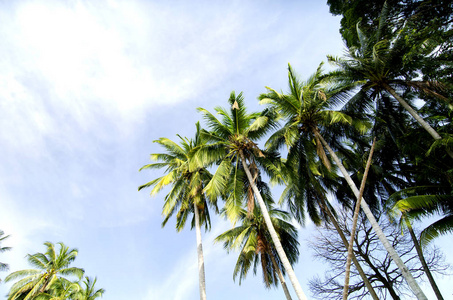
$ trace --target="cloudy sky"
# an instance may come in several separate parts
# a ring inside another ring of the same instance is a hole
[[[193,136],[196,121],[201,119],[195,108],[202,107],[212,111],[215,106],[224,106],[231,90],[243,91],[249,110],[259,110],[256,98],[268,86],[278,89],[286,89],[287,64],[291,63],[302,77],[310,75],[327,54],[342,55],[343,45],[338,31],[340,18],[331,16],[324,1],[124,1],[118,0],[14,1],[0,0],[0,229],[11,235],[1,246],[12,246],[13,250],[2,255],[0,261],[9,263],[12,271],[29,268],[24,258],[27,253],[45,252],[43,241],[62,242],[80,250],[74,265],[85,268],[87,276],[98,276],[98,286],[106,289],[105,299],[198,299],[195,233],[188,229],[177,234],[171,222],[161,229],[163,194],[151,199],[147,191],[138,192],[137,187],[160,174],[137,171],[149,161],[149,154],[161,151],[152,141],[160,137]],[[208,298],[214,299],[269,299],[284,298],[281,290],[264,290],[260,277],[249,276],[240,286],[231,279],[236,254],[227,255],[221,245],[212,245],[213,238],[230,227],[228,223],[218,220],[214,224],[211,232],[203,235],[204,243]],[[319,263],[315,265],[303,239],[309,237],[307,229],[301,232],[301,257],[295,270],[307,295],[307,281],[323,268]],[[9,285],[1,284],[0,295],[6,295]],[[444,240],[452,248],[451,240]]]

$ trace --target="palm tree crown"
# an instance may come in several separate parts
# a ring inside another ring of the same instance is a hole
[[[306,81],[300,80],[290,65],[288,67],[289,93],[282,93],[268,87],[268,93],[259,95],[260,104],[266,104],[269,108],[277,113],[284,122],[283,127],[270,136],[266,144],[267,148],[278,150],[285,145],[289,148],[286,163],[286,169],[289,173],[287,185],[281,200],[286,200],[292,213],[301,224],[304,220],[304,205],[313,222],[320,224],[321,218],[318,209],[320,205],[326,203],[327,190],[337,190],[337,177],[333,171],[331,162],[324,150],[318,136],[317,132],[327,129],[331,130],[333,124],[353,124],[352,118],[342,112],[333,109],[338,103],[330,96],[337,92],[337,87],[333,85],[329,86],[323,83],[322,63],[313,75]],[[340,139],[341,133],[335,135],[336,140]],[[367,128],[362,123],[362,132]],[[296,174],[291,174],[292,170]]]
[[[76,259],[78,253],[78,249],[70,249],[61,242],[57,244],[61,247],[57,253],[54,243],[49,242],[43,243],[47,248],[46,253],[37,253],[32,255],[28,254],[27,259],[30,264],[36,268],[17,271],[10,274],[4,279],[7,282],[14,280],[18,278],[23,278],[12,285],[8,296],[8,300],[12,300],[16,299],[20,296],[24,296],[24,300],[32,299],[35,296],[46,291],[56,282],[61,278],[68,276],[75,276],[79,279],[83,276],[84,270],[80,268],[68,266]]]
[[[207,230],[210,226],[210,221],[208,205],[213,207],[217,212],[215,197],[206,197],[202,191],[211,179],[211,173],[203,166],[193,169],[189,168],[192,152],[202,145],[205,142],[200,134],[201,130],[199,123],[196,124],[197,131],[195,139],[191,139],[180,137],[180,145],[167,138],[161,138],[155,141],[165,149],[166,153],[161,153],[151,154],[151,159],[159,162],[143,166],[140,170],[149,169],[161,169],[165,168],[166,174],[140,186],[139,190],[145,188],[152,187],[151,195],[155,195],[167,185],[172,186],[169,192],[165,197],[165,201],[162,212],[164,216],[163,227],[175,212],[177,213],[176,218],[177,222],[176,227],[178,231],[182,230],[189,215],[194,212],[193,207],[195,203],[200,210],[200,222],[205,225]],[[194,225],[194,221],[192,221],[192,228]]]
[[[256,143],[276,126],[273,117],[268,111],[247,113],[242,93],[236,96],[232,91],[228,100],[231,107],[229,111],[221,107],[215,107],[216,112],[223,118],[220,120],[206,109],[198,108],[211,131],[203,130],[202,134],[210,143],[198,149],[192,162],[193,166],[210,164],[219,161],[219,165],[212,179],[205,189],[207,195],[218,196],[223,195],[226,201],[225,207],[227,216],[234,221],[239,218],[244,191],[243,185],[247,180],[240,162],[244,159],[256,181],[259,172],[258,168],[271,174],[272,170],[266,167],[274,167],[269,161],[264,160],[265,156]]]
[[[260,264],[263,272],[263,280],[266,287],[278,284],[276,267],[284,274],[285,272],[268,232],[265,222],[261,213],[259,207],[255,207],[251,219],[244,209],[241,214],[241,224],[230,230],[223,233],[216,238],[215,242],[224,242],[224,248],[229,251],[233,250],[240,249],[240,254],[235,267],[233,275],[234,280],[239,274],[239,283],[245,278],[252,265],[255,275]],[[297,230],[289,221],[289,214],[283,211],[270,207],[269,212],[275,229],[279,235],[285,252],[288,253],[288,258],[292,264],[297,262],[299,251],[298,252]],[[274,259],[277,263],[276,266],[272,263]]]
[[[338,96],[343,98],[351,93],[356,94],[348,100],[348,108],[357,112],[371,112],[375,109],[372,104],[376,99],[378,103],[377,110],[384,104],[379,104],[387,95],[391,95],[419,124],[425,130],[437,141],[442,140],[441,136],[416,110],[409,102],[410,98],[402,96],[402,92],[407,92],[413,90],[447,101],[449,100],[438,92],[442,87],[438,82],[430,81],[423,81],[416,79],[420,74],[418,65],[411,65],[414,57],[427,57],[435,48],[437,44],[424,39],[422,43],[414,45],[410,42],[410,26],[405,26],[400,30],[387,35],[383,35],[388,9],[385,4],[380,19],[379,28],[375,31],[373,36],[368,37],[357,27],[357,32],[360,42],[358,47],[353,46],[349,48],[345,58],[336,58],[328,55],[328,60],[338,68],[329,74],[330,78],[344,86]],[[449,144],[444,141],[446,152],[453,159],[453,153],[450,149]]]

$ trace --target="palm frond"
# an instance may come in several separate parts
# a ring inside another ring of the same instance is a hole
[[[422,247],[426,247],[432,240],[442,235],[449,234],[453,233],[453,214],[450,214],[435,222],[431,224],[422,231],[420,237],[420,242],[422,246]]]

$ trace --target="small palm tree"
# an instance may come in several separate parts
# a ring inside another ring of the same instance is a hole
[[[241,209],[242,181],[239,174],[240,166],[241,165],[262,213],[274,245],[299,299],[307,299],[304,294],[272,223],[264,201],[255,182],[256,177],[259,173],[259,166],[261,159],[263,163],[261,170],[269,170],[264,167],[265,163],[269,168],[276,167],[266,161],[266,155],[257,145],[258,140],[267,135],[276,126],[272,114],[268,111],[257,113],[247,113],[242,93],[237,96],[233,91],[228,100],[230,106],[229,110],[219,107],[215,108],[216,112],[222,116],[221,120],[207,110],[202,108],[197,109],[202,113],[210,131],[204,131],[203,134],[211,143],[202,148],[195,154],[193,162],[195,166],[217,161],[219,165],[211,181],[205,189],[207,194],[218,195],[225,195],[225,189],[229,191],[226,205],[228,210],[235,210],[233,219],[237,220]]]
[[[210,228],[210,218],[208,206],[212,206],[217,212],[216,197],[207,197],[203,190],[210,180],[212,176],[204,165],[194,169],[189,168],[192,153],[206,142],[200,134],[201,130],[200,125],[197,121],[195,139],[191,139],[179,137],[181,140],[180,145],[166,138],[161,138],[155,142],[165,148],[166,153],[151,154],[151,159],[159,162],[146,165],[140,169],[156,169],[166,168],[166,174],[151,181],[139,187],[139,190],[149,187],[153,187],[150,195],[154,195],[167,185],[171,185],[171,190],[165,197],[165,201],[163,209],[164,220],[162,225],[163,227],[175,212],[176,214],[176,227],[178,231],[183,229],[189,215],[193,213],[192,229],[195,226],[196,233],[199,273],[200,299],[205,300],[206,294],[204,264],[201,235],[201,225],[205,224],[206,230]]]
[[[254,274],[256,274],[258,267],[261,266],[264,283],[267,288],[278,285],[278,276],[287,300],[291,299],[284,277],[284,268],[280,260],[273,244],[263,217],[259,207],[254,207],[252,214],[243,210],[241,212],[240,225],[219,235],[215,240],[217,242],[224,242],[224,248],[228,251],[240,249],[240,253],[233,274],[233,280],[239,275],[239,285],[246,276],[249,270],[253,265]],[[270,207],[269,210],[273,226],[278,234],[284,249],[287,254],[291,264],[297,262],[299,251],[298,252],[297,230],[289,221],[290,219],[289,214],[283,211]]]
[[[93,279],[87,276],[86,275],[83,282],[83,286],[79,291],[74,298],[76,299],[74,300],[93,300],[103,296],[105,292],[104,288],[98,289],[97,290],[95,286],[97,279],[96,277]]]
[[[58,280],[67,276],[74,276],[80,279],[84,273],[83,269],[69,266],[75,259],[78,253],[78,249],[70,249],[61,242],[57,244],[61,247],[57,253],[54,243],[48,242],[43,243],[47,248],[46,253],[38,253],[26,256],[29,263],[36,268],[17,271],[10,274],[5,278],[5,282],[9,282],[19,278],[23,278],[13,284],[8,295],[8,300],[14,300],[19,298],[19,296],[24,296],[23,300],[33,299],[37,295],[48,291]]]

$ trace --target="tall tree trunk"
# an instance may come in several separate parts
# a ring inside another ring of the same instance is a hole
[[[272,252],[273,251],[269,251],[269,253],[268,253],[270,257],[275,270],[276,270],[278,276],[283,289],[287,300],[292,300],[291,296],[287,287],[286,282],[284,278],[283,274],[280,269],[278,265]]]
[[[371,296],[374,300],[379,300],[379,299],[367,277],[362,268],[354,253],[353,252],[351,258],[355,265],[358,272],[361,277]],[[340,236],[341,240],[342,238],[343,243],[347,249],[349,248],[349,244],[346,238],[337,221],[330,210],[324,205],[326,204],[321,204],[321,208],[329,217],[332,223]]]
[[[386,90],[406,109],[423,128],[436,140],[441,140],[442,138],[437,132],[437,131],[428,124],[410,105],[395,91],[392,87],[385,83],[383,85]],[[452,158],[453,158],[453,152],[447,147],[446,146],[446,151],[448,155]]]
[[[403,214],[402,219],[403,217],[407,227],[412,239],[419,258],[424,270],[435,293],[438,300],[444,300],[444,299],[437,285],[427,264],[425,259],[420,245],[414,232],[410,222]]]
[[[344,177],[357,199],[357,201],[360,201],[361,206],[371,225],[376,234],[387,251],[392,259],[398,267],[409,286],[416,297],[420,300],[427,300],[427,299],[423,292],[404,263],[395,250],[391,245],[383,232],[374,216],[371,211],[367,203],[361,198],[359,196],[360,193],[355,184],[344,167],[337,156],[324,139],[316,129],[316,133],[324,146],[328,150]]]
[[[343,292],[343,300],[347,300],[348,295],[349,281],[350,269],[351,261],[353,253],[353,242],[354,242],[357,225],[358,217],[360,209],[360,201],[356,201],[356,203],[353,215],[353,221],[351,230],[351,234],[350,238],[349,243],[347,258],[345,270],[345,280]],[[372,157],[374,150],[376,138],[374,138],[364,173],[361,184],[358,198],[360,199],[362,198],[371,162]]]
[[[308,300],[304,293],[299,282],[289,261],[284,251],[278,236],[272,224],[271,219],[266,206],[262,198],[260,193],[253,180],[253,178],[248,168],[243,152],[240,149],[239,153],[244,170],[255,194],[259,205],[263,215],[267,227],[280,259],[290,280],[292,284],[296,294],[299,300]]]
[[[197,248],[198,260],[199,282],[200,300],[206,300],[206,295],[205,276],[204,261],[202,245],[201,231],[200,227],[199,212],[198,208],[194,200],[195,223],[196,234]]]

